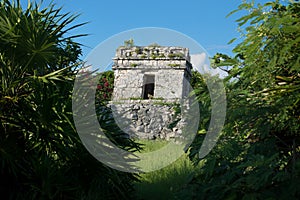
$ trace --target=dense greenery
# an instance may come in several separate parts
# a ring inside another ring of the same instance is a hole
[[[96,95],[95,96],[96,100],[98,100],[98,103],[106,103],[111,100],[112,95],[113,91],[114,78],[114,74],[113,71],[106,71],[99,74],[98,73],[99,79],[99,81],[97,85]]]
[[[212,152],[203,160],[204,164],[201,171],[194,178],[188,187],[181,192],[181,197],[203,199],[300,199],[300,193],[300,134],[299,130],[300,124],[299,102],[300,98],[300,59],[299,55],[300,49],[300,3],[282,4],[276,1],[254,7],[253,3],[242,3],[238,10],[247,10],[249,14],[237,20],[242,31],[241,41],[234,49],[235,57],[222,54],[215,54],[213,64],[217,67],[231,66],[227,69],[229,75],[225,80],[228,102],[227,119],[223,134]],[[197,157],[195,153],[199,150],[201,134],[192,147],[191,156],[197,163]],[[200,93],[199,99],[207,99],[208,93]],[[197,90],[205,90],[205,81]]]
[[[71,97],[74,77],[80,64],[78,57],[81,53],[80,45],[72,40],[82,35],[70,36],[69,31],[83,24],[72,25],[77,16],[61,13],[61,9],[51,5],[43,9],[39,5],[31,4],[26,9],[22,8],[19,1],[11,1],[5,0],[0,2],[0,118],[1,122],[0,129],[0,191],[2,199],[126,199],[131,196],[133,175],[117,171],[104,166],[90,155],[83,146],[75,130],[72,119]]]
[[[89,154],[82,144],[76,132],[72,118],[72,102],[71,98],[74,78],[81,64],[79,58],[81,51],[80,45],[73,40],[83,35],[70,36],[69,31],[84,24],[73,24],[77,16],[61,13],[61,9],[51,5],[43,9],[39,5],[31,4],[24,10],[18,1],[1,0],[0,5],[0,143],[0,191],[2,199],[123,199],[151,197],[177,199],[300,199],[300,193],[300,57],[300,3],[281,3],[277,1],[259,5],[243,2],[235,12],[246,10],[248,14],[237,20],[242,35],[231,56],[219,53],[214,56],[211,64],[229,72],[224,81],[227,93],[227,113],[226,122],[222,134],[212,152],[200,161],[197,156],[210,121],[211,103],[206,81],[209,77],[212,81],[217,78],[193,72],[191,84],[198,99],[201,113],[201,121],[198,134],[186,155],[171,165],[158,171],[140,175],[139,179],[133,174],[116,171],[102,164]],[[113,82],[113,72],[109,71],[99,75],[99,81],[96,93],[96,111],[105,134],[119,147],[129,150],[138,150],[139,146],[124,137],[124,133],[115,124],[110,111],[104,105],[111,99]],[[156,143],[147,147],[149,151],[162,144]],[[134,42],[130,40],[127,45],[132,46]],[[101,118],[106,118],[105,124]]]

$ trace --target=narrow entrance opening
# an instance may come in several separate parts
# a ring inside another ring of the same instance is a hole
[[[153,98],[154,94],[154,90],[155,76],[153,75],[145,75],[144,77],[143,94],[142,96],[144,100],[145,99]]]

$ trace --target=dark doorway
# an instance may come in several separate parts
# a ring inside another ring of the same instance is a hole
[[[153,98],[154,94],[154,87],[155,79],[154,75],[145,75],[144,77],[143,94],[143,99],[146,99]]]

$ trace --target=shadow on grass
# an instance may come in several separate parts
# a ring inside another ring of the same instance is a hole
[[[155,199],[176,199],[176,193],[182,188],[190,181],[194,173],[201,167],[197,166],[195,167],[189,159],[187,154],[183,154],[180,158],[166,167],[156,171],[145,173],[140,174],[139,182],[135,182],[134,187],[135,187],[137,199],[142,199],[146,200]],[[148,141],[144,141],[137,141],[144,145],[143,152],[150,152],[161,148],[169,142],[162,140]]]

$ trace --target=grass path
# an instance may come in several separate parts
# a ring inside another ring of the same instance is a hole
[[[145,173],[141,173],[139,178],[140,182],[135,182],[135,188],[137,192],[137,198],[140,199],[175,199],[176,193],[191,179],[192,175],[196,172],[196,168],[188,158],[187,154],[184,154],[174,162],[166,167],[156,171]],[[149,152],[154,151],[163,147],[169,143],[167,141],[159,140],[140,140],[136,142],[144,144],[143,152]]]

